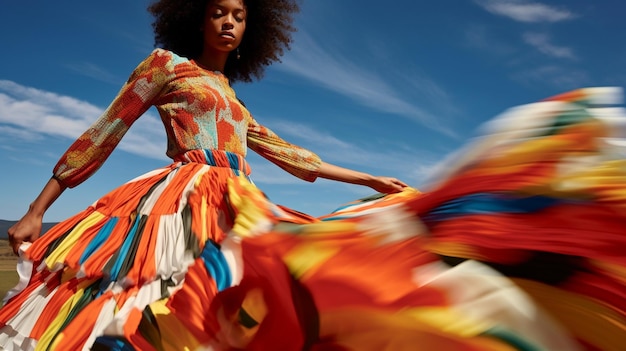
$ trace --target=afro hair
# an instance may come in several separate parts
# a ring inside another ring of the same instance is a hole
[[[231,53],[227,60],[224,73],[231,82],[241,81],[248,82],[262,77],[266,67],[279,60],[285,50],[289,50],[292,41],[291,34],[296,30],[293,24],[293,15],[299,11],[297,0],[242,0],[247,9],[246,28],[245,34],[239,48],[239,59],[235,53]],[[213,0],[160,0],[153,3],[148,7],[148,11],[154,16],[153,28],[155,36],[155,46],[172,51],[179,55],[192,59],[198,58],[202,52],[203,44],[203,35],[202,30],[206,6]]]

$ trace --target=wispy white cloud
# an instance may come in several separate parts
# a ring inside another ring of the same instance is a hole
[[[86,129],[95,118],[101,113],[101,109],[92,105],[70,97],[20,85],[11,81],[0,80],[0,123],[8,124],[33,133],[54,135],[68,137],[74,137]]]
[[[551,65],[546,65],[539,67],[518,72],[512,75],[513,79],[523,84],[528,85],[546,84],[564,91],[588,85],[590,80],[588,74],[584,71],[566,68],[561,66]]]
[[[0,125],[0,142],[4,139],[16,139],[28,141],[34,141],[43,139],[41,135],[22,128],[16,128],[11,126],[5,125]],[[13,149],[9,142],[5,143],[0,143],[0,148],[7,150]],[[3,97],[0,93],[0,106],[2,106],[2,99]]]
[[[104,82],[119,85],[122,79],[111,74],[105,70],[98,66],[92,63],[83,62],[81,63],[69,63],[65,65],[66,68],[79,74],[85,76]]]
[[[84,101],[75,98],[21,85],[12,81],[0,80],[0,126],[17,138],[33,139],[43,136],[55,136],[71,139],[75,139],[83,132],[103,113],[103,109]],[[131,153],[151,158],[162,159],[165,149],[165,137],[160,121],[149,112],[136,122],[120,144],[119,148]]]
[[[522,0],[474,0],[477,4],[493,14],[504,16],[520,22],[556,22],[573,19],[578,16],[565,8],[559,8],[541,3]]]
[[[465,40],[464,42],[467,46],[500,56],[506,56],[515,53],[516,49],[511,44],[500,39],[484,25],[471,24],[464,30],[465,36]]]
[[[542,53],[549,56],[557,58],[562,58],[571,59],[575,60],[577,57],[571,48],[556,45],[552,44],[548,35],[540,33],[529,32],[524,34],[523,38],[525,42],[535,48]]]
[[[266,124],[271,125],[271,128],[284,138],[300,145],[308,146],[328,162],[345,165],[361,170],[388,175],[392,174],[401,175],[404,180],[413,184],[418,184],[429,174],[431,166],[435,164],[439,156],[413,148],[409,145],[394,145],[391,151],[378,147],[367,148],[338,139],[325,131],[321,131],[309,125],[284,119],[273,119],[263,118]],[[282,178],[278,174],[276,180],[268,180],[274,182]],[[254,169],[257,174],[258,169]]]
[[[381,112],[397,115],[449,136],[456,135],[453,130],[441,124],[436,117],[413,102],[403,98],[396,88],[390,85],[383,77],[394,74],[388,71],[380,74],[358,66],[353,60],[349,60],[337,54],[333,54],[320,47],[315,40],[305,33],[304,30],[300,30],[296,42],[291,51],[282,58],[282,64],[275,66],[280,70],[302,77],[325,88],[343,95],[352,99],[363,105]]]

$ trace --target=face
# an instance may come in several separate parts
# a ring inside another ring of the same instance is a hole
[[[243,0],[215,0],[209,2],[206,9],[203,31],[204,35],[204,50],[217,53],[228,53],[236,49],[242,41],[246,26],[246,17],[247,13]]]

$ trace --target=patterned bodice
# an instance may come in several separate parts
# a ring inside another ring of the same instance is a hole
[[[135,70],[111,104],[97,121],[75,141],[61,158],[54,169],[54,176],[69,187],[76,186],[93,174],[105,161],[134,122],[153,105],[157,108],[166,131],[168,141],[166,154],[173,159],[191,150],[221,150],[244,156],[248,147],[292,174],[305,180],[312,181],[317,177],[321,161],[316,154],[284,141],[269,129],[259,124],[239,101],[227,78],[219,72],[205,70],[193,61],[162,49],[155,49]]]

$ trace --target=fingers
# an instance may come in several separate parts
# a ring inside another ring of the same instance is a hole
[[[400,191],[406,187],[408,187],[409,186],[405,183],[395,178],[390,178],[391,184],[391,185],[395,190]]]
[[[400,192],[404,189],[404,187],[401,183],[395,182],[388,182],[384,188],[384,190],[380,192],[388,193],[388,194]]]
[[[15,255],[18,255],[18,251],[20,244],[21,246],[21,241],[16,239],[14,234],[14,229],[12,226],[7,232],[9,243],[10,247],[11,245],[12,250]]]
[[[388,194],[400,192],[408,186],[407,184],[396,178],[379,176],[380,177],[376,177],[375,183],[371,185],[372,188],[379,192]]]
[[[21,240],[17,240],[10,238],[9,241],[11,248],[12,246],[13,253],[17,256],[19,256],[19,248],[23,242]]]
[[[393,179],[393,180],[395,183],[403,188],[405,187],[409,187],[407,186],[409,185],[404,182],[398,179],[394,178]]]

